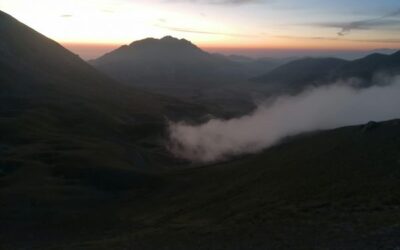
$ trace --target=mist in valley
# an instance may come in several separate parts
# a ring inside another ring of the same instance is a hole
[[[354,81],[338,82],[325,86],[310,88],[294,96],[282,96],[264,101],[259,104],[255,111],[250,114],[237,118],[227,120],[219,119],[212,119],[202,125],[190,125],[183,122],[169,123],[169,149],[175,156],[195,162],[205,163],[219,161],[241,154],[257,152],[276,144],[286,137],[305,132],[335,128],[343,126],[361,124],[371,121],[382,121],[400,117],[400,76],[385,79],[384,84],[361,89],[354,87]]]

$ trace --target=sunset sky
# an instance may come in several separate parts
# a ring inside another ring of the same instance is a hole
[[[381,0],[377,1],[361,0],[337,0],[333,1],[323,0],[161,0],[13,0],[0,0],[0,9],[10,14],[45,35],[88,57],[94,57],[103,50],[105,51],[123,44],[128,44],[135,40],[151,37],[159,38],[168,35],[187,39],[205,49],[216,50],[279,50],[368,50],[382,48],[400,48],[400,0]]]

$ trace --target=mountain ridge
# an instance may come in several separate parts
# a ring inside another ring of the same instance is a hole
[[[366,87],[377,84],[379,85],[380,75],[393,76],[400,73],[400,51],[388,55],[379,53],[373,53],[359,59],[353,60],[345,60],[333,58],[332,59],[324,58],[312,58],[296,60],[283,65],[265,74],[252,79],[255,82],[259,84],[271,84],[275,85],[279,88],[292,88],[296,91],[301,90],[309,86],[313,86],[331,84],[339,81],[356,80],[358,87]],[[326,60],[335,60],[339,63],[335,65],[326,64]],[[307,67],[307,61],[309,65]]]
[[[139,82],[145,85],[170,84],[183,86],[187,85],[200,86],[218,82],[224,82],[232,74],[240,78],[244,78],[238,63],[230,60],[227,58],[205,52],[192,43],[187,40],[174,38],[170,36],[166,36],[160,39],[148,38],[132,42],[130,45],[125,45],[100,57],[88,62],[98,69],[112,77],[125,83],[134,85]]]

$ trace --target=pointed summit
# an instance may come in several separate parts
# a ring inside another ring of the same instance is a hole
[[[181,39],[179,39],[169,35],[166,36],[160,39],[160,41],[167,42],[172,42],[179,43],[184,44],[182,43],[190,44],[195,46],[194,44],[187,40],[183,38]]]
[[[146,49],[151,50],[155,50],[159,52],[166,51],[162,53],[174,53],[178,52],[184,49],[186,53],[190,51],[186,51],[188,50],[196,51],[197,52],[201,51],[200,49],[189,41],[184,39],[178,39],[174,37],[170,36],[166,36],[160,39],[151,38],[147,38],[140,40],[132,42],[129,46],[129,47],[137,49],[146,50]]]
[[[180,40],[172,36],[168,35],[164,37],[159,40],[166,41],[178,41]],[[184,40],[183,38],[182,40]]]

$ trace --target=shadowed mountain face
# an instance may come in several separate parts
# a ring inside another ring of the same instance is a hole
[[[0,36],[1,70],[0,74],[2,87],[0,91],[3,102],[7,104],[3,98],[14,98],[22,104],[25,100],[27,102],[26,109],[32,108],[30,101],[46,101],[46,98],[67,98],[62,101],[71,101],[81,98],[81,102],[95,100],[106,102],[108,101],[113,102],[119,97],[127,99],[128,97],[122,92],[128,89],[123,87],[100,74],[77,56],[71,53],[55,42],[30,29],[4,13],[0,13]],[[13,108],[11,104],[6,105],[2,105],[2,109]],[[133,102],[141,103],[141,100],[134,100]],[[137,105],[132,105],[133,110]],[[154,110],[149,106],[150,111]],[[131,89],[130,93],[135,93]],[[59,105],[65,105],[60,102]]]
[[[297,60],[281,66],[263,75],[252,79],[256,82],[266,85],[272,85],[279,89],[293,91],[297,91],[309,86],[313,86],[333,83],[339,81],[344,81],[353,79],[358,86],[363,87],[367,87],[376,84],[384,84],[386,76],[393,76],[400,73],[400,51],[389,55],[379,54],[375,53],[360,59],[349,61],[332,58],[309,58]]]
[[[360,59],[352,61],[332,71],[331,79],[339,79],[356,78],[362,81],[363,85],[367,86],[376,83],[373,81],[377,81],[381,80],[378,76],[391,76],[400,73],[400,50],[390,55],[378,54],[372,54]]]
[[[255,81],[259,82],[274,83],[272,84],[278,83],[282,86],[285,86],[290,89],[295,88],[303,88],[304,85],[308,85],[317,84],[321,80],[325,80],[329,78],[331,71],[346,64],[348,62],[342,59],[330,58],[306,58],[290,62],[275,69],[265,75],[255,78]]]
[[[128,46],[123,46],[95,60],[89,62],[100,71],[117,80],[127,85],[143,87],[148,91],[178,98],[210,107],[217,107],[231,116],[248,113],[254,106],[250,91],[242,89],[248,78],[254,74],[259,74],[283,64],[285,60],[262,59],[256,60],[249,58],[232,58],[217,54],[210,54],[200,49],[185,39],[178,39],[168,36],[161,39],[150,38],[134,42]]]
[[[116,79],[132,85],[142,84],[146,86],[168,84],[186,86],[194,84],[196,86],[203,86],[212,83],[220,82],[225,80],[236,81],[235,77],[244,77],[239,64],[224,57],[207,53],[203,51],[185,39],[178,39],[168,36],[161,39],[156,39],[150,38],[134,42],[128,46],[125,45],[95,60],[89,61],[92,65]],[[226,82],[221,83],[226,84]]]
[[[159,113],[163,105],[153,105],[152,102],[156,103],[161,101],[161,99],[120,85],[99,73],[77,56],[68,51],[58,44],[36,32],[4,13],[0,13],[0,50],[1,56],[0,60],[1,66],[0,70],[1,83],[3,86],[1,90],[2,97],[6,96],[30,99],[47,97],[52,98],[62,97],[79,98],[83,101],[95,100],[105,102],[111,102],[122,107],[122,103],[128,100],[132,102],[131,110],[141,110],[137,107],[147,105],[148,113]],[[135,98],[129,95],[134,94]],[[129,94],[124,93],[128,90]],[[6,105],[7,108],[12,105]]]
[[[281,59],[267,58],[256,59],[235,55],[225,56],[221,54],[211,54],[202,50],[187,40],[174,38],[169,35],[161,39],[150,38],[133,42],[129,46],[125,45],[115,50],[108,53],[97,59],[89,61],[96,68],[114,78],[130,85],[141,85],[145,87],[156,87],[161,90],[164,86],[173,87],[200,88],[205,86],[217,88],[223,86],[229,86],[235,83],[241,83],[246,82],[248,78],[264,73],[294,59],[290,58]]]
[[[41,182],[48,178],[77,178],[88,184],[105,188],[117,189],[138,184],[135,171],[149,170],[153,167],[162,168],[174,163],[164,146],[164,136],[166,124],[165,116],[174,119],[187,117],[199,117],[207,111],[203,108],[172,99],[146,93],[116,82],[98,72],[91,66],[53,41],[32,30],[1,11],[0,16],[0,172],[13,169],[23,176],[33,170],[30,166],[35,166],[40,174],[34,175],[30,181],[33,187],[43,187]],[[117,176],[125,176],[124,182]]]

